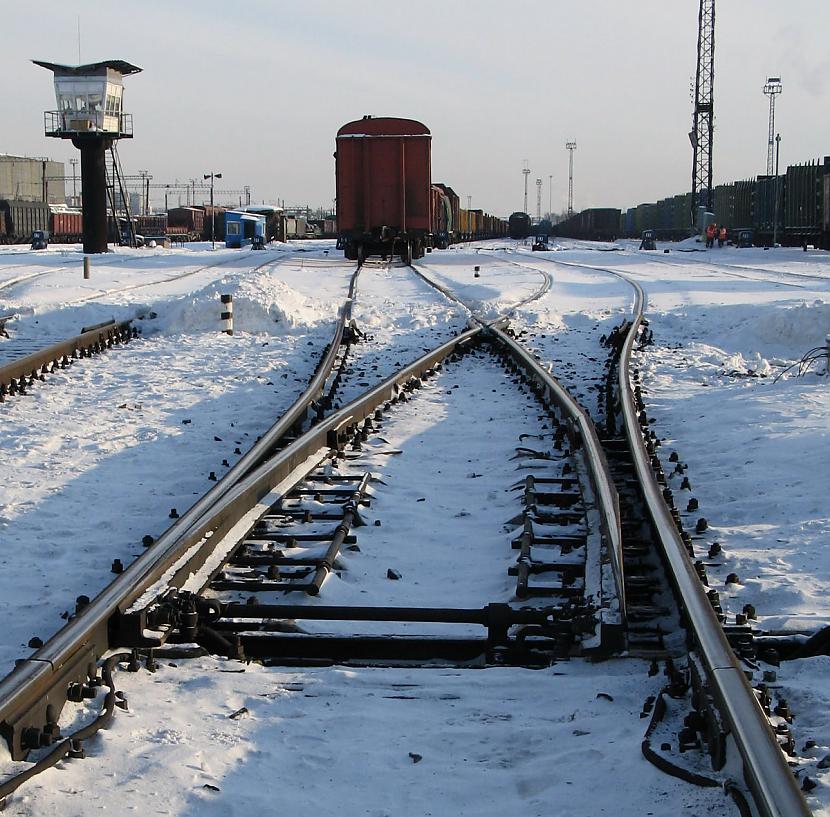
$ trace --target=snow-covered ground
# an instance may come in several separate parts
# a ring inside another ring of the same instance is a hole
[[[656,772],[639,755],[642,700],[660,687],[636,661],[620,661],[601,668],[570,664],[543,671],[278,671],[205,660],[118,679],[130,696],[132,710],[86,748],[93,762],[70,761],[30,783],[9,804],[10,814],[88,814],[151,809],[169,815],[259,813],[265,806],[327,814],[731,814],[720,792],[706,796]],[[0,249],[0,313],[17,311],[9,342],[49,332],[62,337],[107,318],[136,317],[143,333],[138,342],[73,366],[0,407],[4,480],[0,489],[0,604],[5,626],[0,642],[0,671],[7,671],[33,635],[49,637],[80,593],[94,594],[108,581],[113,558],[128,561],[141,551],[141,536],[165,529],[171,507],[183,510],[208,486],[207,473],[220,471],[299,394],[329,336],[352,270],[328,242],[301,243],[264,252],[191,249],[126,251],[94,261],[91,281],[82,280],[80,252],[63,250],[34,254]],[[519,310],[514,320],[529,346],[587,401],[600,376],[605,353],[597,340],[631,310],[631,289],[595,267],[631,274],[646,288],[654,342],[637,359],[665,466],[676,449],[693,488],[677,497],[695,496],[709,529],[695,544],[730,615],[751,602],[763,628],[811,631],[830,622],[827,489],[830,379],[814,375],[773,377],[830,333],[830,266],[825,253],[783,249],[648,253],[564,242],[548,253],[533,253],[511,241],[430,253],[418,266],[490,317],[538,289],[546,273],[554,279],[550,292]],[[378,378],[387,351],[409,360],[462,326],[468,316],[402,269],[367,270],[360,279],[354,318],[371,337],[355,349],[354,384]],[[816,815],[830,815],[830,771],[815,766],[830,750],[830,723],[825,692],[827,659],[812,659],[780,667],[781,695],[793,703],[798,748],[815,739],[805,770],[820,784],[810,797]],[[219,334],[220,293],[234,294],[235,336]],[[615,770],[606,787],[591,785],[599,766]],[[724,548],[718,560],[704,556],[714,540]],[[585,806],[562,808],[584,794]],[[621,813],[618,790],[625,787],[626,807]],[[249,717],[227,719],[245,705]]]

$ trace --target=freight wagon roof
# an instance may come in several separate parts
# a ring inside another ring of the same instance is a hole
[[[376,117],[366,116],[361,119],[348,123],[340,128],[336,138],[347,137],[420,136],[430,136],[430,131],[426,126],[414,120],[391,117]]]

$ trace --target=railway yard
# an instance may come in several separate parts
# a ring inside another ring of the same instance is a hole
[[[4,481],[0,490],[0,649],[3,804],[11,815],[308,813],[324,815],[830,815],[830,698],[827,691],[830,570],[826,451],[830,414],[825,338],[830,322],[830,276],[824,251],[781,248],[702,251],[692,239],[647,253],[630,240],[607,244],[554,238],[548,252],[532,252],[530,241],[497,238],[430,251],[410,263],[373,256],[358,266],[326,240],[267,245],[265,250],[126,248],[95,257],[87,280],[79,248],[0,248],[0,406]],[[233,296],[233,335],[222,333],[223,296]],[[26,356],[50,346],[61,350],[29,367]]]

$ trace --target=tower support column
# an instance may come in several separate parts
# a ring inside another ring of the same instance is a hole
[[[111,139],[97,135],[84,137],[76,137],[72,139],[74,146],[81,151],[81,170],[83,197],[82,207],[83,219],[83,251],[87,254],[107,253],[108,233],[107,206],[106,150],[113,144]]]

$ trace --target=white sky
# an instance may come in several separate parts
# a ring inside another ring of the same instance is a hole
[[[125,58],[145,71],[126,80],[125,109],[134,115],[135,139],[121,143],[120,154],[127,173],[148,169],[157,183],[198,178],[210,170],[223,172],[223,188],[252,187],[255,200],[282,198],[290,204],[327,205],[334,196],[333,150],[336,130],[362,114],[409,116],[425,123],[433,132],[433,179],[450,183],[465,201],[501,215],[522,208],[524,158],[531,168],[529,206],[535,213],[535,177],[543,178],[543,209],[547,209],[552,174],[554,211],[567,203],[567,139],[575,139],[575,207],[632,205],[685,191],[690,187],[692,106],[689,89],[695,71],[698,0],[574,1],[421,0],[417,3],[247,0],[236,4],[221,0],[145,0],[130,7],[101,0],[49,0],[34,9],[18,3],[4,4],[0,29],[0,71],[4,77],[4,112],[0,152],[48,156],[67,161],[74,152],[69,144],[43,137],[42,111],[55,107],[50,74],[28,62],[33,58],[77,64],[79,16],[82,62]],[[730,181],[765,172],[768,105],[761,90],[767,75],[781,75],[785,88],[776,105],[782,166],[830,154],[829,55],[830,5],[823,0],[721,0],[717,7],[715,182]]]

